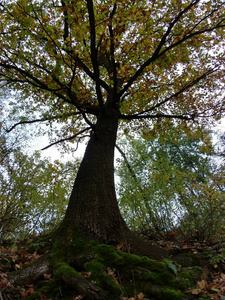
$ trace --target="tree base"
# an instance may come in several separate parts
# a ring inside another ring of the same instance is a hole
[[[170,253],[166,249],[151,243],[145,241],[131,231],[125,226],[121,230],[124,234],[116,236],[118,238],[106,244],[112,245],[125,252],[135,254],[141,256],[146,256],[153,259],[157,260],[161,260],[169,257]],[[102,240],[97,237],[93,234],[81,231],[73,224],[64,221],[57,230],[53,233],[52,238],[53,241],[63,245],[67,245],[67,244],[81,239],[87,242],[94,241],[101,244],[105,244]]]
[[[84,241],[75,230],[71,230],[70,234],[63,240],[59,236],[52,244],[52,238],[48,242],[48,251],[39,258],[28,267],[18,272],[10,273],[8,279],[14,287],[21,286],[34,285],[34,292],[27,295],[27,299],[61,299],[68,300],[72,299],[121,300],[119,299],[128,300],[133,296],[140,300],[143,295],[150,299],[183,299],[183,293],[200,279],[202,272],[199,267],[185,268],[181,268],[177,269],[176,265],[167,259],[160,262],[143,256],[139,256],[121,251],[114,246]],[[148,251],[151,255],[156,249],[140,240],[136,236],[132,235],[126,239],[130,242],[129,251],[137,250],[142,255]],[[118,247],[122,249],[125,245],[121,243]],[[169,253],[163,249],[162,254]],[[13,299],[21,299],[14,296]],[[70,242],[67,241],[70,235]]]

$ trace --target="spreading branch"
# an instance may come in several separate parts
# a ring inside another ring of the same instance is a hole
[[[164,104],[177,97],[189,89],[194,86],[199,82],[218,70],[218,68],[214,67],[216,68],[207,71],[200,76],[196,78],[188,84],[186,85],[181,89],[175,93],[174,93],[171,95],[150,108],[141,112],[140,112],[131,116],[135,119],[136,116],[140,116],[138,117],[144,116],[142,117],[146,116],[145,114],[150,112],[158,108]]]
[[[179,22],[183,15],[184,15],[194,6],[200,2],[200,0],[194,0],[177,15],[171,23],[161,39],[158,45],[150,58],[146,60],[129,80],[127,83],[119,93],[118,96],[121,97],[133,84],[146,68],[152,63],[157,60],[165,54],[170,50],[178,46],[188,40],[196,36],[199,36],[205,33],[211,32],[218,28],[222,28],[225,27],[224,23],[225,19],[220,20],[216,25],[196,31],[193,32],[194,29],[193,29],[184,35],[181,39],[174,43],[173,43],[169,46],[165,47],[167,39],[171,33],[175,25]]]
[[[29,120],[21,121],[15,124],[9,129],[7,130],[7,134],[8,133],[15,129],[17,126],[26,124],[30,124],[42,122],[55,120],[60,119],[67,117],[68,117],[81,114],[82,113],[78,112],[76,113],[70,113],[65,115],[55,116],[47,118],[36,119],[34,120]]]
[[[55,145],[63,142],[66,141],[72,140],[79,136],[81,134],[89,130],[91,130],[91,127],[87,127],[85,128],[82,130],[81,130],[77,133],[69,137],[62,139],[59,140],[41,149],[41,150],[45,150]]]
[[[120,114],[120,119],[126,120],[130,120],[147,119],[165,118],[173,119],[190,120],[194,120],[196,116],[195,114],[184,114],[178,115],[174,114],[170,114],[156,113],[158,114],[154,114],[136,115],[128,115]]]

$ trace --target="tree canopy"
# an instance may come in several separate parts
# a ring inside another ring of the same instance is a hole
[[[2,1],[0,5],[1,22],[0,33],[0,79],[2,85],[8,84],[14,89],[20,91],[21,98],[18,104],[18,109],[24,109],[25,114],[18,122],[24,123],[45,120],[54,120],[66,122],[64,130],[75,138],[92,127],[100,110],[110,103],[120,108],[120,120],[157,119],[164,118],[166,123],[170,118],[193,120],[199,117],[221,114],[224,108],[223,97],[224,73],[224,1],[199,0],[183,1],[103,1],[75,1],[71,0],[53,1]],[[149,122],[144,122],[144,127],[149,126]]]

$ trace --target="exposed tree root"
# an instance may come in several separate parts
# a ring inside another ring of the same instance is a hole
[[[33,262],[26,268],[22,269],[23,270],[13,272],[8,275],[8,280],[12,286],[25,286],[30,284],[34,284],[37,280],[44,279],[45,274],[54,274],[62,280],[69,286],[77,293],[82,295],[85,299],[100,300],[105,300],[108,298],[104,294],[91,283],[87,280],[85,278],[74,276],[64,274],[60,274],[58,268],[53,268],[49,262],[48,255],[43,255]],[[68,264],[67,268],[70,268]]]
[[[86,297],[85,299],[105,300],[107,300],[107,297],[98,289],[91,283],[86,280],[87,279],[76,277],[72,277],[64,275],[63,274],[62,278],[66,284],[74,289],[80,294]]]
[[[115,247],[94,242],[86,242],[74,231],[70,238],[70,242],[58,238],[53,247],[52,240],[50,242],[48,252],[21,270],[8,274],[8,279],[12,286],[24,286],[34,284],[34,289],[35,293],[32,299],[43,299],[45,296],[50,299],[66,299],[107,300],[118,300],[123,298],[128,299],[131,297],[135,297],[135,293],[143,293],[149,298],[166,299],[170,294],[170,299],[183,299],[182,292],[201,278],[201,268],[195,267],[177,270],[174,263],[165,261],[161,262],[145,257],[146,255],[158,259],[167,257],[168,251],[153,245],[149,245],[133,234],[127,236],[125,241],[120,243],[120,249],[126,252],[120,251]],[[134,252],[141,256],[130,254]],[[51,274],[51,279],[45,276]],[[21,299],[15,297],[12,299]]]
[[[19,271],[16,271],[8,274],[8,279],[11,284],[17,286],[23,286],[28,285],[35,282],[43,277],[44,274],[47,274],[52,273],[52,269],[45,255],[40,257],[37,260],[32,263],[27,267]]]
[[[126,233],[126,235],[124,243],[124,249],[122,249],[140,256],[146,256],[152,259],[161,260],[169,257],[169,252],[165,249],[155,245],[153,245],[145,241],[130,231]]]

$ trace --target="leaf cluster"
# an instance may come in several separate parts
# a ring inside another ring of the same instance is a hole
[[[197,132],[188,135],[184,133],[180,133],[179,128],[174,128],[170,130],[170,135],[165,139],[159,136],[156,138],[151,136],[144,139],[138,136],[127,141],[122,145],[127,161],[119,159],[118,173],[120,177],[119,190],[118,188],[120,206],[123,214],[131,228],[136,229],[147,229],[151,228],[163,234],[172,230],[179,230],[188,240],[192,240],[196,237],[202,239],[209,239],[223,233],[223,227],[220,221],[224,214],[223,203],[225,195],[224,184],[224,162],[218,162],[214,155],[216,149],[208,132],[202,130],[202,136]]]
[[[119,112],[119,117],[122,121],[131,120],[149,120],[162,118],[188,120],[209,116],[222,115],[224,110],[222,89],[224,82],[224,29],[225,25],[224,12],[224,1],[209,1],[193,0],[184,2],[171,0],[159,1],[108,1],[79,0],[45,1],[19,0],[10,2],[1,1],[0,6],[1,23],[0,28],[0,77],[1,85],[9,85],[23,94],[23,100],[29,97],[32,109],[38,112],[39,106],[45,106],[49,109],[41,114],[40,121],[56,119],[62,123],[71,117],[75,134],[80,134],[78,128],[84,129],[84,120],[93,130],[96,119],[110,105]]]
[[[1,239],[25,236],[34,232],[38,233],[43,232],[47,232],[55,227],[62,220],[67,205],[73,179],[78,167],[78,161],[74,162],[69,162],[64,164],[57,161],[52,162],[48,159],[41,158],[40,153],[36,152],[32,154],[24,154],[21,149],[14,147],[10,149],[3,134],[0,137],[1,141],[0,154],[0,220],[0,227]]]

